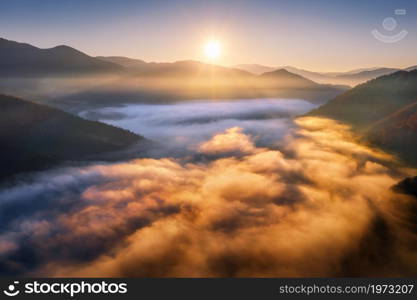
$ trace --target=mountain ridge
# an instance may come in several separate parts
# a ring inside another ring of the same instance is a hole
[[[336,97],[332,100],[307,114],[311,116],[319,116],[331,118],[351,125],[353,130],[359,133],[372,144],[378,146],[387,151],[396,154],[401,160],[414,166],[417,166],[417,157],[415,154],[417,147],[417,70],[410,71],[399,71],[392,74],[382,76],[362,84]]]
[[[264,72],[270,72],[279,69],[285,69],[290,72],[304,77],[318,83],[322,84],[345,85],[354,86],[376,78],[381,76],[386,75],[402,70],[409,71],[417,68],[417,65],[402,69],[398,68],[380,67],[364,68],[356,69],[344,72],[316,72],[286,65],[278,67],[271,67],[263,65],[249,64],[242,64],[234,66],[256,74],[263,74],[259,71],[264,69]]]
[[[103,61],[99,59],[90,56],[78,50],[66,45],[60,45],[50,48],[42,49],[26,43],[22,43],[0,38],[0,77],[12,77],[16,76],[21,77],[54,76],[76,74],[109,73],[119,72],[124,69],[119,65]]]
[[[2,146],[0,150],[0,180],[18,173],[43,169],[67,161],[91,160],[95,155],[121,150],[145,140],[143,137],[119,128],[99,122],[86,120],[51,107],[35,103],[11,96],[0,94],[0,142]]]

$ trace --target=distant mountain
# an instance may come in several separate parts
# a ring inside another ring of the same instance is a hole
[[[0,39],[0,79],[0,89],[9,93],[48,103],[74,112],[73,106],[85,106],[126,102],[159,102],[195,99],[232,99],[272,97],[305,99],[317,103],[324,103],[347,88],[327,85],[320,85],[299,77],[295,78],[289,71],[278,76],[280,71],[273,76],[267,75],[258,75],[236,68],[231,68],[189,60],[170,63],[155,63],[123,57],[91,57],[75,49],[65,46],[59,46],[48,49],[42,49],[26,44]],[[99,76],[104,74],[110,74],[118,76]],[[83,79],[78,81],[73,79]]]
[[[121,66],[89,56],[77,50],[67,46],[59,46],[47,49],[41,49],[28,44],[20,43],[0,38],[0,77],[20,77],[43,76],[75,75],[80,74],[119,72],[123,70]]]
[[[409,72],[403,71],[399,71],[393,74],[383,76],[360,85],[338,96],[333,100],[313,111],[312,114],[332,117],[351,124],[356,127],[360,127],[369,126],[378,121],[414,102],[417,98],[417,70]]]
[[[189,60],[179,61],[171,63],[153,63],[155,62],[148,63],[141,68],[136,70],[133,75],[141,77],[153,77],[166,78],[168,77],[176,79],[183,78],[195,78],[195,79],[208,77],[213,78],[247,78],[254,77],[254,75],[246,71],[234,68],[230,68],[212,64],[208,64],[197,61]]]
[[[326,75],[319,72],[315,72],[297,68],[289,66],[284,66],[280,67],[292,73],[302,76],[306,78],[314,81],[318,83],[330,83],[329,76]]]
[[[115,64],[116,64],[129,69],[134,68],[140,68],[146,66],[146,62],[142,60],[129,58],[128,57],[118,56],[106,56],[108,57],[100,56],[95,57],[101,60]]]
[[[270,72],[275,70],[277,69],[272,67],[256,64],[242,64],[234,66],[234,68],[239,69],[255,74],[259,75],[266,72]]]
[[[336,77],[334,76],[345,75],[350,75],[355,74],[366,71],[373,71],[379,69],[381,69],[381,67],[374,67],[370,68],[362,68],[354,69],[349,71],[337,72],[321,72],[320,74],[327,76]]]
[[[264,73],[271,72],[278,70],[284,69],[291,73],[299,75],[316,82],[324,82],[329,81],[329,76],[326,75],[318,72],[314,72],[305,70],[290,66],[272,67],[262,65],[252,64],[242,64],[240,65],[234,66],[239,69],[245,70],[252,73],[260,75]],[[329,83],[331,82],[326,82]]]
[[[417,69],[417,64],[416,66],[412,66],[405,69],[403,70],[408,71],[412,71]]]
[[[303,99],[315,103],[323,103],[345,91],[345,87],[318,84],[301,76],[293,74],[285,70],[278,70],[260,75],[255,75],[246,71],[193,61],[181,61],[172,63],[148,63],[143,67],[130,70],[129,75],[111,83],[107,82],[103,85],[74,94],[54,99],[50,102],[66,110],[77,111],[84,109],[90,105],[109,105],[117,103],[164,103],[176,101],[183,101],[197,99],[240,99],[263,98],[282,98]]]
[[[416,149],[417,145],[417,69],[409,72],[405,71],[401,71],[388,75],[383,76],[360,85],[338,96],[334,99],[309,113],[309,115],[322,116],[329,117],[352,125],[354,130],[358,131],[365,135],[371,142],[391,152],[395,153],[406,162],[417,165]]]
[[[340,85],[345,85],[354,86],[361,83],[377,78],[377,77],[393,73],[401,69],[387,68],[367,68],[354,70],[346,72],[330,72],[324,73],[318,72],[314,72],[300,69],[289,66],[285,66],[284,68],[292,73],[297,74],[319,83],[324,83]]]
[[[276,85],[288,87],[292,87],[305,88],[309,87],[310,88],[314,87],[315,88],[321,85],[300,75],[292,73],[285,69],[279,69],[274,71],[264,73],[258,77],[264,80],[270,80],[274,81]]]
[[[9,96],[0,95],[0,179],[21,172],[42,169],[64,161],[73,161],[87,159],[91,159],[94,155],[123,149],[145,139],[128,131],[98,122],[85,120],[62,111]]]
[[[246,72],[245,77],[250,73],[256,75],[260,75],[284,69],[293,74],[299,75],[305,78],[320,84],[334,85],[345,88],[363,83],[381,76],[390,74],[402,70],[395,68],[386,68],[382,67],[366,68],[357,69],[345,72],[315,72],[289,66],[284,66],[277,68],[256,64],[240,64],[232,68],[228,68],[219,66],[211,66],[211,70],[203,63],[195,61],[181,61],[173,63],[147,63],[141,60],[132,59],[124,57],[98,57],[108,62],[116,63],[129,69],[135,69],[138,76],[189,76],[187,77],[197,76],[202,77],[211,75],[214,68],[217,77],[226,76],[241,77],[243,73],[236,72],[240,70]],[[406,68],[405,70],[409,71],[417,68],[417,66]],[[229,70],[235,70],[232,72]]]
[[[389,68],[376,68],[378,69],[359,71],[361,72],[356,73],[344,74],[335,76],[334,79],[339,81],[342,82],[350,83],[352,85],[356,85],[370,80],[385,75],[391,74],[400,70],[401,69]]]
[[[413,196],[417,198],[417,176],[413,177],[409,177],[405,178],[390,188],[394,191],[398,193],[409,195]],[[417,214],[417,203],[413,203],[415,204],[410,207],[412,210],[411,209],[412,214],[414,211],[414,220],[416,220]]]

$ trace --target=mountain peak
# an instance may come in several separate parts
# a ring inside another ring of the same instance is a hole
[[[282,68],[272,71],[266,72],[260,75],[263,76],[269,76],[267,77],[274,76],[291,76],[291,75],[302,78],[303,77],[290,72],[283,68]]]
[[[3,38],[0,37],[0,46],[3,47],[18,48],[23,48],[40,49],[32,45],[25,43],[21,43],[16,41],[10,40]]]
[[[61,45],[51,48],[42,49],[31,45],[8,40],[4,39],[0,39],[0,76],[21,76],[25,77],[38,76],[54,76],[68,74],[74,74],[112,72],[118,72],[123,68],[118,65],[92,57],[80,51],[66,45]]]
[[[309,85],[316,85],[316,83],[300,75],[292,73],[287,70],[283,68],[281,68],[274,71],[268,72],[266,72],[260,75],[261,78],[279,79],[282,80],[289,80],[293,82],[297,82]]]
[[[67,50],[73,50],[77,51],[77,50],[69,46],[65,45],[60,45],[56,46],[50,49],[54,49]]]
[[[88,55],[76,49],[66,45],[60,45],[53,47],[54,48],[43,49],[44,51],[57,52],[63,54],[71,55],[72,54],[79,55],[88,56]]]

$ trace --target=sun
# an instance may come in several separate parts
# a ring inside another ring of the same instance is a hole
[[[221,53],[221,44],[220,42],[216,40],[212,40],[207,43],[204,48],[204,52],[207,58],[208,58],[211,60],[213,60],[219,57]]]

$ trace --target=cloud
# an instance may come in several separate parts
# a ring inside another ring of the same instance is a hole
[[[249,130],[252,135],[259,136],[258,142],[262,139],[263,144],[268,144],[277,140],[283,135],[292,124],[289,119],[297,115],[304,114],[316,106],[303,100],[291,99],[258,99],[254,101],[245,99],[232,101],[214,101],[210,100],[185,102],[172,104],[130,104],[122,106],[87,110],[80,113],[81,116],[96,119],[126,129],[162,143],[166,145],[184,147],[199,144],[206,141],[214,134],[236,126]]]
[[[6,274],[46,276],[176,276],[197,277],[244,276],[415,276],[417,268],[416,237],[416,222],[406,209],[417,202],[415,198],[393,192],[390,187],[403,177],[416,171],[392,166],[393,157],[359,143],[348,127],[330,120],[306,117],[297,120],[298,127],[286,137],[280,151],[256,147],[251,137],[236,127],[215,135],[198,147],[203,155],[223,154],[202,163],[169,158],[161,159],[140,159],[127,162],[58,170],[44,174],[17,188],[2,189],[0,210],[17,208],[22,202],[32,208],[8,219],[0,234],[0,268]]]
[[[228,128],[224,133],[220,133],[213,136],[211,140],[205,142],[199,145],[198,149],[200,153],[207,154],[217,155],[220,154],[230,154],[237,153],[246,154],[251,153],[255,151],[255,146],[250,137],[244,134],[242,128],[237,127]]]

